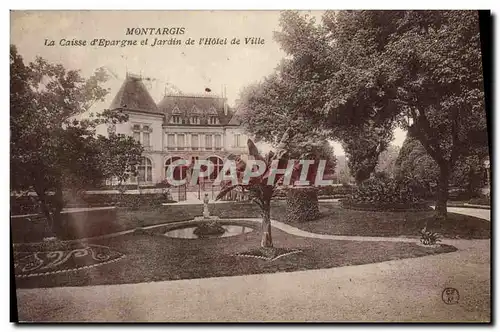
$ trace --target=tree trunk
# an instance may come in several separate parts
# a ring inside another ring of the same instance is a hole
[[[436,217],[442,219],[446,219],[447,215],[447,205],[449,185],[450,169],[447,165],[443,164],[439,165],[440,171],[437,192],[437,198],[435,212],[436,210]]]
[[[51,213],[47,199],[47,197],[44,191],[35,187],[35,190],[37,194],[40,204],[40,208],[46,220],[45,225],[45,232],[47,236],[45,237],[55,237],[54,231],[53,228],[54,221],[53,220],[53,216]]]
[[[53,220],[52,228],[53,230],[56,234],[62,232],[60,231],[64,231],[62,221],[61,212],[64,206],[63,195],[62,189],[61,188],[57,188],[54,195],[54,200],[53,205],[54,205],[52,222]]]
[[[262,214],[262,230],[261,247],[266,248],[272,248],[273,246],[272,238],[271,233],[271,229],[270,208],[270,202],[266,202],[263,207]]]

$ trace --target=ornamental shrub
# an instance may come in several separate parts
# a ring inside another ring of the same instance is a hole
[[[287,220],[291,222],[303,222],[313,220],[319,218],[320,215],[318,203],[318,189],[314,187],[292,187],[287,189],[286,208]]]
[[[411,210],[415,209],[420,210],[429,209],[423,198],[425,197],[426,189],[422,187],[419,183],[410,178],[406,177],[391,178],[381,174],[376,174],[373,177],[362,182],[358,187],[354,188],[351,196],[347,199],[343,201],[343,206],[347,208],[369,210],[400,211],[408,209]]]

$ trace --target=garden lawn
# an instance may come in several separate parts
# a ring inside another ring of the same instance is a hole
[[[325,202],[319,202],[321,216],[318,220],[303,222],[292,222],[286,219],[286,202],[282,200],[272,201],[271,218],[291,225],[300,229],[315,233],[338,235],[395,237],[400,236],[407,236],[414,237],[419,236],[419,232],[427,223],[430,230],[439,232],[446,238],[481,239],[490,238],[490,222],[485,220],[460,214],[448,213],[448,221],[437,221],[433,219],[434,211],[406,212],[381,212],[359,211],[342,208],[339,203]],[[145,207],[135,210],[127,208],[118,208],[117,213],[118,230],[129,230],[141,226],[145,226],[190,220],[197,216],[201,216],[203,207],[199,205],[172,205],[156,207]],[[223,218],[260,218],[259,208],[251,202],[225,202],[218,204],[210,204],[209,209],[211,214]],[[43,222],[31,224],[32,230],[23,229],[23,232],[30,232],[34,234],[43,234],[45,226]],[[16,230],[16,225],[12,224],[12,230]]]
[[[491,223],[486,220],[461,214],[449,213],[446,220],[435,220],[433,211],[403,212],[376,212],[345,209],[336,203],[320,203],[320,209],[321,217],[317,220],[302,222],[290,222],[279,216],[275,215],[276,219],[306,231],[323,234],[394,237],[401,236],[418,236],[421,229],[427,225],[427,229],[439,233],[446,238],[477,239],[483,239],[490,238],[491,232]]]
[[[331,202],[319,202],[321,217],[313,221],[299,222],[293,222],[286,219],[286,201],[272,201],[271,218],[291,225],[300,229],[314,233],[338,235],[394,237],[403,236],[415,237],[420,235],[420,230],[427,224],[428,229],[438,232],[447,238],[478,239],[490,238],[491,226],[489,221],[469,216],[452,213],[448,213],[448,219],[444,221],[438,221],[434,219],[434,211],[400,212],[381,212],[361,211],[342,208],[339,203]],[[137,226],[136,220],[142,220],[145,225],[149,225],[179,221],[189,220],[202,214],[202,205],[192,205],[180,206],[172,205],[163,207],[158,210],[119,210],[118,219],[127,225],[128,230]],[[229,202],[218,204],[211,204],[209,208],[211,214],[224,218],[260,218],[260,211],[255,204],[248,202]]]
[[[443,245],[433,249],[406,242],[367,242],[339,241],[305,238],[294,236],[273,228],[273,236],[275,247],[301,250],[303,252],[282,257],[274,261],[267,261],[250,257],[236,257],[235,254],[259,247],[261,237],[258,230],[232,237],[208,239],[183,239],[171,238],[160,235],[145,235],[129,234],[98,241],[94,240],[89,243],[111,247],[115,251],[126,255],[121,260],[87,269],[57,274],[16,279],[16,287],[23,288],[74,286],[133,283],[157,281],[268,273],[284,272],[365,264],[390,260],[409,258],[455,251],[455,247]]]

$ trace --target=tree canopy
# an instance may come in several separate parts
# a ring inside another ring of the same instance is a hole
[[[77,70],[66,70],[61,64],[52,64],[39,57],[27,65],[13,44],[10,50],[11,89],[10,94],[11,166],[11,189],[17,191],[35,191],[40,201],[40,206],[51,224],[58,216],[63,207],[63,190],[72,190],[85,189],[100,184],[109,177],[123,172],[138,162],[143,148],[130,137],[112,135],[108,138],[96,135],[95,129],[98,124],[123,122],[127,120],[127,115],[108,110],[91,117],[79,117],[98,101],[103,101],[108,91],[101,86],[107,79],[107,73],[102,69],[98,69],[89,79],[84,79]],[[49,207],[48,193],[54,194]]]
[[[273,113],[269,109],[264,121],[286,127],[283,115],[289,120],[289,124],[314,129],[342,142],[348,156],[350,169],[359,184],[375,170],[379,155],[389,146],[395,126],[400,126],[417,139],[439,167],[437,210],[438,216],[445,217],[450,176],[457,160],[487,146],[487,138],[478,14],[474,11],[341,11],[325,13],[318,25],[314,19],[296,12],[283,12],[281,19],[281,31],[276,33],[276,39],[287,56],[274,73],[259,86],[269,96],[265,100],[273,105]]]

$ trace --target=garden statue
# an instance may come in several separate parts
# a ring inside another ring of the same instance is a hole
[[[208,193],[205,192],[203,202],[203,215],[198,217],[193,218],[195,221],[200,222],[194,231],[194,234],[201,238],[208,237],[216,237],[220,236],[225,233],[226,230],[219,223],[219,217],[215,216],[210,216],[209,209],[208,210],[209,197]]]
[[[203,218],[209,218],[210,216],[209,209],[208,211],[208,206],[209,200],[208,193],[205,193],[203,203],[204,203],[203,208]]]

